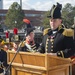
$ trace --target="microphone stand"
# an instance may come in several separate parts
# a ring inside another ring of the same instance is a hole
[[[24,40],[26,39],[24,37],[22,41],[15,54],[9,65],[5,71],[4,75],[7,75],[9,68],[10,70],[11,65],[19,51],[20,51],[21,45],[22,45]],[[25,37],[26,37],[26,36],[25,35]]]

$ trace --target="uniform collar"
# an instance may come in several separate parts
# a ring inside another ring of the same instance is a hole
[[[58,29],[58,28],[54,30],[52,30],[53,35],[54,34],[57,33]]]
[[[58,25],[60,26],[54,30],[52,30],[52,32],[53,34],[59,31],[63,28],[62,25]]]
[[[61,30],[63,28],[62,25],[58,25],[60,26],[54,30],[49,29],[48,31],[48,35],[50,35],[54,33],[54,34]]]

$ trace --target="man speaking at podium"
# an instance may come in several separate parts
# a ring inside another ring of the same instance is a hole
[[[45,29],[44,32],[44,37],[42,42],[42,46],[41,44],[39,51],[40,50],[41,53],[47,53],[51,55],[55,55],[60,57],[67,58],[73,55],[75,52],[74,44],[73,39],[73,33],[71,29],[67,29],[62,26],[62,18],[61,13],[62,5],[58,3],[56,4],[58,5],[53,5],[52,9],[50,11],[50,15],[48,16],[50,23],[50,28]]]

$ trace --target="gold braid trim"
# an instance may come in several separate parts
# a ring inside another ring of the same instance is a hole
[[[53,19],[53,14],[55,10],[56,7],[54,7],[52,11],[51,16]]]
[[[24,47],[26,42],[24,41],[25,42],[21,42],[19,45],[19,47]]]
[[[58,31],[63,28],[61,24],[60,26],[59,24]]]
[[[60,51],[61,54],[64,59],[64,55],[62,51]]]
[[[34,50],[37,48],[35,47],[31,48]]]

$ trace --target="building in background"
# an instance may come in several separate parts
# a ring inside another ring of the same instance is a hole
[[[25,14],[25,18],[30,20],[33,26],[42,26],[43,22],[44,15],[46,11],[42,11],[30,10],[23,10]],[[3,10],[5,9],[1,10],[0,11],[0,15],[1,19],[0,22],[3,23],[5,19],[6,15],[6,14],[8,10]]]
[[[0,9],[3,9],[3,0],[0,0]]]

